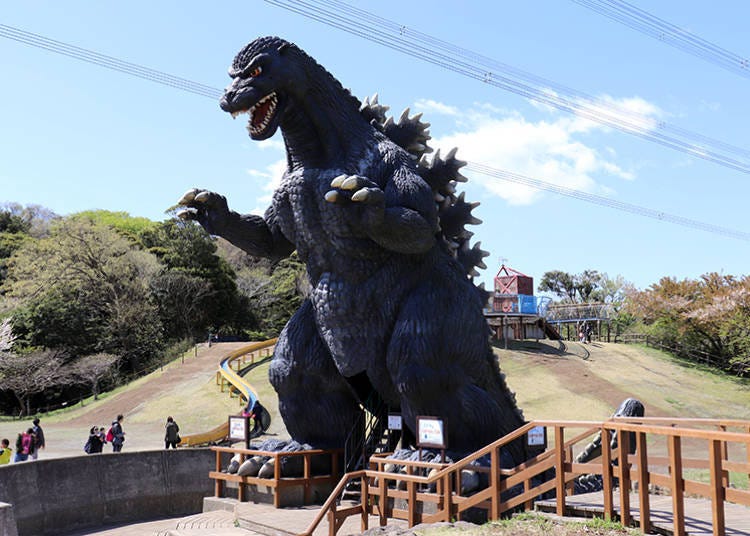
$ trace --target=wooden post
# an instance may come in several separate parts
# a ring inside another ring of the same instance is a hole
[[[361,532],[367,531],[369,527],[369,516],[370,512],[369,507],[369,498],[368,479],[365,474],[361,477],[360,492],[360,500],[362,508],[361,521]]]
[[[221,497],[222,495],[223,480],[217,478],[215,481],[215,497]],[[220,473],[221,469],[221,451],[216,451],[215,471]]]
[[[630,464],[628,460],[629,452],[629,433],[619,428],[617,431],[619,451],[620,485],[620,510],[621,522],[625,527],[630,526],[632,520],[630,512],[630,490],[631,486],[630,469]]]
[[[638,467],[639,494],[640,522],[641,533],[646,534],[650,532],[650,506],[648,460],[647,456],[646,435],[644,432],[638,432],[636,436]]]
[[[281,467],[280,458],[277,452],[274,456],[274,479],[276,484],[274,488],[274,507],[278,509],[280,506],[280,488],[278,485],[280,479]]]
[[[306,453],[303,456],[303,464],[304,487],[303,498],[304,504],[307,505],[311,503],[311,491],[310,487],[311,481],[311,464],[310,455]]]
[[[444,510],[444,522],[451,522],[452,512],[453,508],[452,495],[451,474],[447,473],[443,478]],[[494,502],[494,496],[493,499]]]
[[[721,457],[722,453],[721,448],[722,441],[713,439],[709,441],[709,460],[710,482],[710,490],[712,506],[712,518],[713,534],[716,536],[725,535],[724,497],[724,490],[722,482],[722,464]]]
[[[559,516],[564,516],[566,511],[565,502],[565,468],[564,464],[565,460],[564,429],[562,426],[556,425],[555,430],[556,484],[556,514]]]
[[[327,513],[328,523],[329,531],[328,529],[329,536],[336,536],[338,525],[336,517],[336,501],[334,501],[331,506]]]
[[[407,496],[408,518],[408,528],[414,527],[417,523],[417,516],[416,493],[416,483],[411,480],[407,482]],[[407,474],[411,474],[411,466],[409,466],[407,470]]]
[[[387,525],[388,517],[388,503],[387,492],[388,482],[386,476],[382,476],[378,478],[380,487],[379,492],[379,512],[380,516],[379,523],[381,527],[385,527]],[[385,474],[382,470],[382,466],[377,469],[382,473]]]
[[[491,492],[491,501],[490,520],[498,520],[500,517],[499,505],[500,501],[499,481],[500,473],[499,474],[500,458],[497,446],[491,452],[490,482]],[[446,520],[450,523],[450,517]]]
[[[721,457],[722,461],[728,461],[728,442],[722,442]],[[722,471],[722,482],[724,489],[729,488],[729,475],[728,471]],[[728,427],[725,425],[720,425],[719,428],[721,431],[726,432]]]
[[[667,437],[670,463],[670,473],[673,515],[673,536],[685,536],[684,491],[684,481],[682,475],[681,440],[680,436],[675,435],[671,435]]]
[[[604,519],[608,521],[612,520],[614,516],[613,486],[612,456],[609,431],[602,426],[601,431],[602,465],[603,495]]]

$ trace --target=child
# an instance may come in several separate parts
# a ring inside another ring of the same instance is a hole
[[[9,440],[5,437],[0,443],[0,465],[9,464],[11,459],[12,454],[12,450],[9,445]]]

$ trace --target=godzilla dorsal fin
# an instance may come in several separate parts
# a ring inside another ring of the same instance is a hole
[[[470,278],[478,275],[476,268],[487,269],[483,259],[490,254],[480,249],[480,242],[470,248],[469,241],[473,233],[465,229],[464,225],[475,225],[482,222],[470,213],[480,203],[467,203],[464,199],[464,192],[456,197],[456,183],[468,181],[459,171],[467,163],[455,158],[458,149],[452,147],[442,159],[438,149],[431,159],[424,155],[433,151],[427,144],[430,138],[429,131],[430,124],[422,121],[422,112],[409,117],[409,107],[404,110],[396,122],[392,116],[386,116],[389,107],[380,104],[377,92],[371,97],[364,98],[359,111],[367,122],[411,155],[417,162],[417,172],[433,190],[435,202],[438,206],[439,224],[444,245],[449,253],[456,258]]]

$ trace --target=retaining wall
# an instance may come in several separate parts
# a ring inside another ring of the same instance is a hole
[[[17,463],[0,466],[0,501],[12,504],[19,536],[57,534],[81,528],[142,521],[164,517],[187,515],[202,512],[202,497],[214,494],[213,482],[207,475],[215,463],[215,454],[208,449],[192,449],[111,453]]]

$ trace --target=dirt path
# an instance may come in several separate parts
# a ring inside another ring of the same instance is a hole
[[[81,455],[90,427],[97,424],[106,428],[119,413],[125,416],[123,425],[126,435],[124,450],[145,450],[163,448],[164,426],[167,415],[172,415],[179,424],[183,434],[205,431],[221,423],[231,413],[236,413],[240,407],[238,399],[231,399],[228,394],[221,394],[215,382],[215,375],[220,361],[223,356],[247,343],[219,343],[211,346],[199,345],[197,355],[190,354],[183,360],[177,360],[151,374],[115,391],[84,407],[78,406],[50,417],[40,416],[48,447],[41,453],[41,458]],[[0,437],[7,437],[13,443],[18,433],[31,425],[30,420],[0,422]]]

